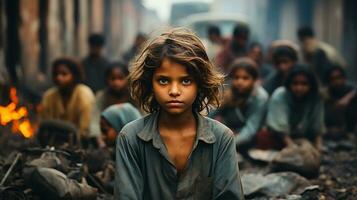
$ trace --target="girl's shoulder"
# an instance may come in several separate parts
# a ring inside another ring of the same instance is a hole
[[[80,84],[76,85],[74,90],[72,94],[75,98],[75,99],[79,99],[82,102],[87,102],[91,104],[95,101],[95,97],[94,94],[91,89],[87,86],[83,84]]]
[[[287,95],[287,91],[285,87],[284,86],[280,86],[282,87],[279,87],[275,90],[274,91],[271,96],[271,99],[280,99],[280,98],[285,96]]]
[[[75,90],[84,94],[85,95],[89,95],[94,97],[94,93],[92,91],[87,85],[83,84],[81,84],[81,83],[77,85],[75,89]]]
[[[261,86],[259,85],[255,87],[254,95],[257,99],[262,100],[267,100],[269,99],[269,95],[268,92]]]
[[[43,97],[44,98],[48,98],[55,97],[59,96],[59,91],[57,87],[52,87],[48,89],[44,92]]]
[[[198,126],[203,129],[204,129],[203,131],[209,134],[215,135],[214,136],[215,138],[219,140],[221,138],[229,137],[233,137],[233,133],[227,126],[220,122],[214,119],[204,116],[201,115],[200,117],[202,122],[203,122],[203,126]]]
[[[144,116],[130,122],[125,125],[120,132],[120,135],[131,138],[136,138],[136,135],[140,133],[140,132],[147,131],[144,129],[148,129],[148,127],[150,127],[154,126],[155,122],[154,120],[155,116],[154,114],[150,114],[145,116]]]

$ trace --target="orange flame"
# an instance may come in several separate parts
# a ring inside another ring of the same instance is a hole
[[[28,116],[28,112],[27,108],[22,106],[22,107],[17,108],[18,100],[16,88],[12,87],[11,89],[10,87],[10,98],[11,102],[6,106],[0,106],[0,124],[3,126],[8,125],[6,124],[12,123],[12,132],[15,133],[20,132],[25,138],[29,138],[32,137],[34,132],[29,120],[27,117]]]

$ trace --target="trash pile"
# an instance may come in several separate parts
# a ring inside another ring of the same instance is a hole
[[[17,200],[28,200],[55,199],[88,199],[109,200],[113,199],[115,164],[112,149],[84,148],[80,146],[76,140],[73,127],[62,122],[46,121],[40,125],[39,131],[32,140],[11,133],[6,136],[6,130],[1,130],[2,134],[0,140],[0,200],[10,199]],[[330,141],[325,139],[323,153],[316,152],[307,142],[299,142],[297,147],[280,151],[262,150],[249,150],[250,159],[244,158],[240,163],[242,184],[246,199],[255,199],[259,200],[266,199],[310,200],[327,199],[357,199],[357,149],[355,137]]]
[[[106,150],[102,149],[87,148],[85,149],[75,145],[70,147],[67,141],[73,142],[74,140],[70,139],[72,129],[68,126],[59,122],[47,122],[42,125],[36,138],[30,139],[18,138],[22,136],[11,134],[5,136],[6,132],[2,132],[0,145],[2,146],[0,157],[0,200],[20,200],[63,199],[109,200],[113,198],[114,174],[114,163]],[[57,132],[47,137],[47,143],[43,135],[47,133],[50,126],[53,130],[57,124],[62,127],[57,129]]]
[[[252,149],[249,152],[250,159],[243,159],[240,164],[242,184],[246,199],[252,199],[261,200],[266,199],[273,200],[277,199],[282,200],[317,200],[324,199],[328,200],[343,199],[352,200],[357,199],[357,148],[356,143],[357,139],[355,135],[350,135],[338,140],[324,140],[324,148],[321,154],[315,151],[309,144],[302,141],[298,143],[298,147],[287,148],[281,151]]]

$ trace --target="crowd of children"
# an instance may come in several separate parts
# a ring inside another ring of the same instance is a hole
[[[114,148],[117,139],[116,157],[118,169],[117,168],[116,197],[138,198],[143,195],[156,199],[186,198],[209,194],[218,199],[242,199],[241,184],[238,175],[237,157],[233,154],[236,150],[246,156],[251,147],[279,149],[293,145],[296,138],[307,138],[318,150],[322,150],[322,138],[325,133],[337,137],[347,132],[354,132],[356,127],[357,98],[355,85],[348,83],[343,63],[329,58],[323,48],[316,45],[311,51],[311,42],[315,43],[313,31],[306,27],[297,31],[302,48],[290,41],[282,40],[272,42],[265,55],[263,46],[256,42],[249,43],[250,29],[244,25],[236,25],[230,39],[221,38],[218,27],[211,26],[208,32],[215,47],[214,51],[207,54],[203,45],[193,33],[182,29],[174,29],[164,33],[143,45],[144,35],[140,35],[140,47],[134,46],[137,57],[133,58],[134,47],[126,56],[124,60],[131,59],[130,66],[128,62],[110,62],[101,55],[105,39],[100,35],[93,35],[89,38],[90,54],[80,64],[70,58],[60,58],[53,62],[52,69],[53,87],[47,90],[43,96],[41,118],[64,120],[72,123],[78,128],[81,141],[95,141],[92,145],[102,148]],[[212,106],[220,102],[221,106],[216,108]]]

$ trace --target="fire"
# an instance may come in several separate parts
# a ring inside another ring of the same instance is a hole
[[[26,117],[28,116],[28,112],[27,108],[23,106],[19,107],[17,105],[19,101],[17,95],[17,93],[16,88],[12,87],[11,89],[10,87],[10,98],[11,102],[6,106],[0,106],[0,125],[5,126],[12,122],[12,132],[15,133],[20,132],[25,138],[29,138],[32,137],[34,132],[30,122],[28,118]]]

